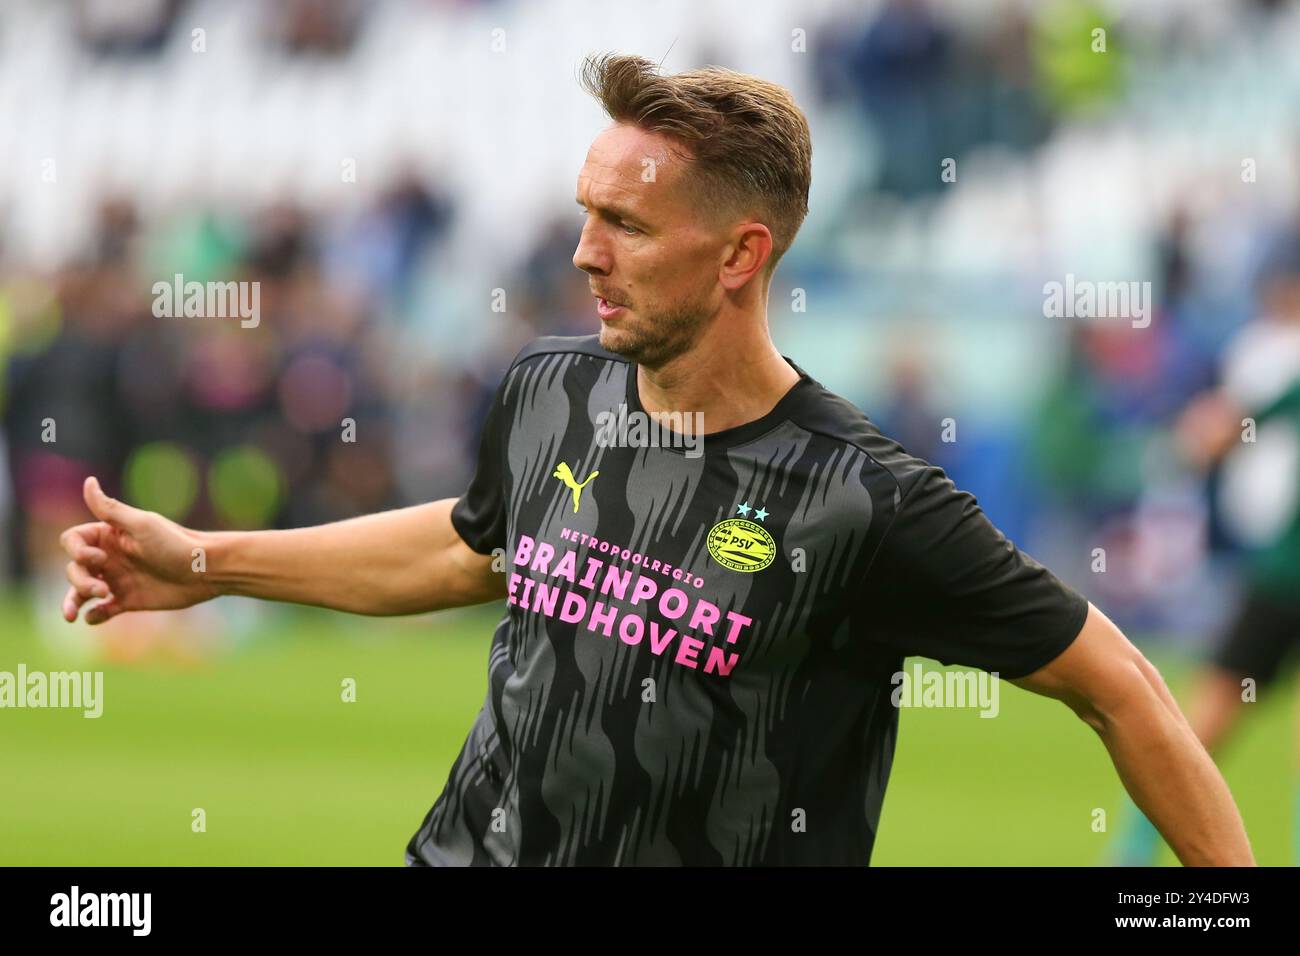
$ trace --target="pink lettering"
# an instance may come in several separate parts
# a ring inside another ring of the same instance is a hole
[[[622,572],[617,568],[611,565],[606,570],[605,576],[600,589],[601,595],[608,594],[611,589],[611,580],[613,590],[619,599],[625,599],[627,589],[631,581],[631,571]]]
[[[602,602],[596,602],[587,628],[590,631],[595,631],[602,626],[604,636],[610,637],[613,622],[617,616],[617,608],[611,606],[607,610]]]
[[[726,640],[730,643],[735,642],[741,628],[752,624],[752,618],[746,616],[733,611],[729,611],[726,616],[731,625]]]
[[[702,629],[708,635],[714,635],[713,625],[720,621],[720,609],[715,605],[702,599],[698,598],[687,629],[694,631]]]
[[[576,552],[567,549],[564,555],[556,566],[551,575],[555,576],[563,577],[571,583],[575,582],[576,562]]]
[[[710,648],[708,661],[705,667],[705,673],[718,673],[722,676],[729,676],[738,659],[738,655],[734,653],[727,654],[724,663],[724,653],[722,648],[715,646]]]
[[[551,586],[538,581],[536,600],[534,604],[534,609],[540,609],[542,613],[549,617],[554,617],[557,601],[561,592],[558,586]]]
[[[554,547],[545,542],[540,542],[536,548],[536,553],[531,566],[531,570],[538,571],[544,574],[547,573],[549,562],[554,557],[555,551]]]
[[[586,611],[586,602],[584,598],[575,592],[567,592],[559,617],[562,622],[569,623],[575,623],[581,620]]]
[[[675,620],[681,617],[685,612],[689,599],[685,593],[679,589],[671,588],[661,594],[659,601],[659,611],[668,619]],[[676,605],[670,608],[670,601]]]
[[[587,562],[587,571],[579,583],[582,587],[590,589],[594,587],[595,583],[595,577],[603,563],[599,559],[588,557]]]
[[[699,649],[703,647],[703,642],[698,639],[683,634],[678,644],[678,651],[675,658],[676,663],[693,668],[698,668],[695,656]]]
[[[652,620],[649,625],[650,633],[650,644],[652,652],[657,655],[661,655],[666,647],[670,644],[676,635],[676,630],[671,628],[666,630],[660,640],[660,632],[658,622]]]
[[[643,576],[638,576],[632,592],[631,604],[636,605],[643,599],[653,598],[657,591],[657,585],[653,580]]]
[[[641,642],[644,630],[644,622],[641,618],[626,613],[620,621],[619,630],[620,637],[626,644],[634,646]]]

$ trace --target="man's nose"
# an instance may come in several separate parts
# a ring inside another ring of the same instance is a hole
[[[598,234],[598,225],[593,217],[585,224],[572,260],[575,267],[589,274],[606,275],[610,272],[610,258]]]

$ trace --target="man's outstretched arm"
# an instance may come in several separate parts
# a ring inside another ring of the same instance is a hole
[[[1083,629],[1067,649],[1049,664],[1012,684],[1063,701],[1101,737],[1130,796],[1160,832],[1184,865],[1226,866],[1255,864],[1242,819],[1223,777],[1182,714],[1159,672],[1101,611],[1091,604]]]
[[[88,478],[84,490],[87,506],[98,520],[66,530],[60,540],[71,559],[66,567],[70,586],[63,605],[64,619],[75,620],[82,605],[93,598],[108,598],[85,613],[88,623],[99,623],[125,611],[183,608],[225,593],[311,605],[370,615],[410,614],[481,603],[505,596],[504,576],[491,570],[492,557],[472,551],[455,531],[450,519],[454,498],[308,528],[249,532],[203,532],[185,528],[155,513],[138,509],[104,495],[95,478]]]

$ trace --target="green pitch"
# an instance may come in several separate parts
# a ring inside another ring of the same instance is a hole
[[[327,864],[400,865],[406,842],[438,794],[486,690],[486,653],[496,613],[490,609],[386,621],[285,608],[279,623],[231,653],[199,668],[162,664],[105,668],[103,717],[86,720],[78,710],[0,710],[0,864],[50,865]],[[983,720],[975,710],[903,710],[900,740],[873,861],[876,865],[1092,865],[1100,862],[1111,834],[1093,832],[1094,810],[1103,809],[1113,830],[1123,793],[1099,739],[1062,705],[1001,684],[1000,716]],[[1262,865],[1290,865],[1292,684],[1261,702],[1223,764]],[[53,654],[34,637],[28,610],[0,608],[0,671],[85,668]],[[1186,663],[1157,657],[1155,661],[1179,695],[1191,670]],[[356,702],[341,700],[344,678],[356,680]],[[192,811],[205,811],[206,832],[192,832]]]

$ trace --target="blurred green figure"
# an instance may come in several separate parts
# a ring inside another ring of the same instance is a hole
[[[1207,751],[1214,757],[1228,740],[1245,704],[1275,683],[1300,641],[1300,237],[1290,242],[1263,280],[1263,317],[1252,321],[1233,340],[1225,356],[1222,386],[1189,402],[1176,426],[1175,438],[1188,461],[1202,469],[1227,456],[1235,447],[1267,452],[1256,461],[1273,472],[1269,483],[1291,490],[1282,503],[1290,515],[1252,553],[1246,569],[1245,594],[1215,656],[1200,669],[1187,719]],[[1132,802],[1126,799],[1115,844],[1109,849],[1108,865],[1152,866],[1162,839],[1154,827]],[[1292,862],[1300,864],[1300,725],[1297,728],[1296,763],[1292,767]],[[1285,462],[1286,486],[1277,485],[1274,481],[1280,462]]]

